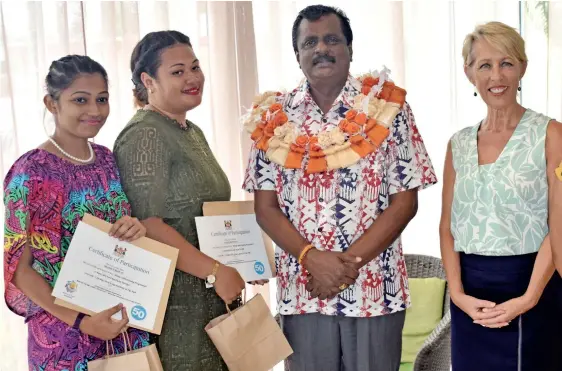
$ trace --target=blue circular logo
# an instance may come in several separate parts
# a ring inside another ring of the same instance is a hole
[[[141,321],[145,319],[146,317],[146,312],[145,308],[139,305],[137,305],[133,307],[131,311],[131,316],[136,320]]]
[[[261,262],[257,261],[254,265],[254,269],[257,274],[261,275],[265,273],[265,268],[263,264]]]

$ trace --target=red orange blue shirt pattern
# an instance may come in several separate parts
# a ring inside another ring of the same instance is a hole
[[[288,169],[269,161],[263,151],[252,147],[243,186],[246,191],[269,190],[277,193],[280,208],[300,234],[318,249],[329,251],[346,251],[373,223],[389,205],[390,195],[413,189],[422,189],[436,183],[437,179],[432,164],[417,126],[410,106],[406,103],[396,117],[391,128],[389,136],[376,151],[349,167],[320,173],[306,174],[303,169]],[[278,311],[282,315],[316,313],[354,317],[366,317],[383,315],[405,310],[410,304],[406,267],[403,255],[401,238],[397,238],[382,254],[361,268],[357,282],[330,300],[311,299],[305,288],[307,280],[296,258],[277,247],[276,254]],[[289,119],[299,127],[301,134],[316,135],[320,132],[334,128],[353,105],[354,97],[360,94],[361,83],[350,75],[345,86],[329,112],[323,114],[310,95],[307,81],[293,91],[277,97]]]

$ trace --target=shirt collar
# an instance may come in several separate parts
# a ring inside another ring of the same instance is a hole
[[[352,107],[353,105],[355,96],[361,92],[361,82],[355,78],[353,76],[349,75],[343,89],[335,100],[334,105],[337,105],[338,103],[342,103],[347,106]],[[290,105],[290,107],[294,109],[298,107],[305,102],[309,102],[313,101],[312,97],[310,93],[309,84],[308,80],[304,80],[296,90],[295,88],[295,94],[293,99]]]

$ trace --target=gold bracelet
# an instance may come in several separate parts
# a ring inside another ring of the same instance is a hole
[[[305,257],[310,250],[314,248],[315,247],[311,244],[310,244],[306,246],[305,246],[303,250],[301,252],[299,256],[298,261],[299,265],[302,265],[302,262]]]
[[[220,263],[217,261],[216,260],[211,274],[215,277],[220,267]]]
[[[558,180],[562,181],[562,162],[561,162],[558,168],[555,169],[555,173],[558,179]]]

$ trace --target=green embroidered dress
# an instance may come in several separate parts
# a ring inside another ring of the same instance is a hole
[[[123,187],[130,201],[133,214],[140,219],[159,217],[176,230],[193,245],[198,248],[195,217],[202,216],[203,201],[229,201],[231,191],[228,179],[213,155],[201,129],[189,121],[185,130],[176,122],[156,112],[145,110],[139,110],[120,134],[115,143],[114,152],[122,179]],[[176,269],[162,333],[157,342],[164,369],[168,371],[218,371],[227,369],[204,329],[210,320],[226,312],[225,304],[212,289],[207,289],[203,280]]]

